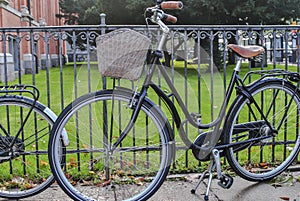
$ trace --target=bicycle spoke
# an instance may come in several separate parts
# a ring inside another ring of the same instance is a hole
[[[55,163],[55,172],[60,175],[57,178],[59,183],[63,183],[69,192],[80,192],[80,198],[74,193],[74,199],[99,199],[106,196],[108,200],[120,200],[129,199],[134,196],[142,197],[152,193],[154,188],[158,189],[167,173],[172,155],[169,149],[174,145],[169,143],[165,135],[165,128],[161,125],[163,121],[155,116],[156,112],[151,106],[143,105],[139,115],[133,127],[122,137],[120,131],[124,129],[131,120],[132,110],[128,106],[131,100],[131,94],[107,91],[101,91],[100,95],[90,94],[86,95],[85,101],[71,104],[68,111],[63,115],[61,127],[55,129],[55,137],[59,133],[61,128],[67,128],[70,141],[69,145],[66,149],[66,164]],[[60,154],[56,151],[59,146],[56,142],[56,138],[51,149],[51,158],[59,158]],[[87,111],[91,111],[92,122],[87,119]],[[113,143],[120,140],[122,138],[118,146],[111,149]],[[87,128],[91,128],[89,138],[85,134]],[[79,164],[79,159],[74,157],[75,155],[80,157],[80,171],[77,167]],[[72,133],[76,126],[79,134]],[[79,150],[75,145],[75,141],[80,144]],[[90,187],[98,192],[93,192],[89,191]],[[88,142],[94,142],[87,147]],[[89,99],[90,95],[94,99]],[[147,140],[144,138],[147,134]],[[91,161],[91,155],[94,155]],[[74,123],[76,118],[77,124]]]
[[[278,89],[276,93],[275,92],[275,96],[273,95],[272,101],[269,108],[266,113],[266,117],[267,119],[269,115],[276,102],[277,96],[278,95],[280,90]]]
[[[290,100],[288,104],[284,109],[285,111],[283,116],[279,124],[278,125],[277,130],[279,130],[284,122],[288,117],[287,116],[289,110],[294,98],[294,95],[293,95]]]
[[[5,158],[0,158],[1,177],[0,186],[0,197],[14,199],[18,199],[28,197],[38,193],[44,190],[52,183],[54,179],[51,172],[48,160],[48,143],[50,130],[55,119],[54,118],[53,113],[48,113],[44,106],[39,103],[25,97],[17,96],[6,96],[4,97],[0,97],[0,109],[2,132],[0,134],[2,139],[9,143],[1,143],[1,149],[9,153],[9,157]]]
[[[227,143],[237,143],[238,146],[228,149],[226,155],[231,166],[240,176],[246,179],[254,181],[268,180],[276,176],[286,169],[292,162],[299,152],[300,142],[297,125],[299,112],[300,96],[297,92],[295,86],[275,79],[253,87],[252,97],[256,102],[251,109],[249,103],[246,97],[241,98],[232,112],[228,121],[231,128],[230,131],[224,131],[231,133],[227,138]],[[275,134],[273,129],[277,129]]]

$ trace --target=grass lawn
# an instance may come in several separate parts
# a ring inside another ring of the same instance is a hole
[[[73,63],[62,67],[62,71],[57,67],[51,68],[48,75],[45,70],[41,70],[37,75],[22,75],[22,84],[34,84],[39,90],[41,95],[39,101],[49,106],[58,115],[64,107],[77,97],[90,92],[102,89],[102,79],[98,71],[97,64],[93,63],[89,66],[85,63],[77,63],[75,72]],[[183,100],[186,104],[190,112],[197,112],[200,107],[203,123],[208,123],[217,117],[220,108],[224,97],[224,72],[210,73],[207,65],[202,65],[200,69],[200,82],[198,80],[198,70],[196,65],[187,65],[186,69],[183,62],[175,62],[175,66],[174,71],[167,69],[171,75],[174,73],[174,84],[181,95]],[[176,170],[183,171],[194,171],[199,169],[199,162],[195,160],[191,153],[184,150],[179,150],[176,156]],[[187,126],[189,137],[193,140],[198,134],[198,130],[191,126]],[[234,66],[230,65],[226,67],[226,85],[229,82]],[[170,92],[164,81],[160,81],[154,77],[155,82],[160,84],[161,88],[167,92]],[[132,83],[126,80],[122,80],[119,85],[131,88],[133,87]],[[157,96],[150,90],[148,95],[154,102],[159,103]],[[244,63],[240,75],[243,77],[248,71],[248,64]],[[176,132],[176,139],[178,147],[184,145]],[[163,105],[162,110],[166,112],[167,118],[171,121],[171,115]],[[111,79],[107,77],[107,88],[111,88],[112,84]],[[291,66],[290,71],[296,71],[296,67]],[[181,118],[185,120],[183,113],[180,112]],[[282,70],[285,66],[276,66]],[[15,84],[19,81],[15,81],[8,84]],[[143,81],[138,81],[137,84],[141,85]],[[273,69],[270,65],[267,69]],[[198,91],[200,91],[200,95],[198,98]],[[47,85],[47,78],[50,78]],[[215,82],[212,84],[211,79]],[[210,98],[214,99],[213,103]],[[186,164],[188,159],[188,167]],[[197,87],[200,83],[200,88]]]
[[[39,74],[34,75],[28,74],[22,76],[21,80],[22,84],[34,84],[39,90],[41,95],[39,101],[47,105],[49,104],[51,108],[55,113],[59,114],[64,107],[77,97],[86,93],[102,89],[102,79],[97,68],[97,64],[93,63],[89,66],[85,63],[77,63],[76,70],[75,73],[73,63],[71,63],[62,67],[62,73],[59,67],[52,67],[49,72],[49,89],[47,83],[47,74],[45,70],[40,70]],[[223,99],[224,83],[224,72],[222,71],[214,73],[213,76],[210,74],[207,65],[202,65],[200,69],[201,77],[200,91],[201,95],[200,103],[201,113],[211,117],[211,109],[214,109],[214,117],[218,115],[218,110],[221,105]],[[197,65],[188,65],[185,70],[183,62],[175,62],[174,75],[174,83],[182,98],[192,112],[197,112],[198,96],[198,78]],[[226,83],[228,84],[234,67],[233,65],[226,66]],[[240,75],[243,77],[248,70],[248,64],[244,62]],[[121,86],[132,88],[132,83],[126,80],[121,80]],[[163,81],[159,83],[164,90],[169,91],[166,85]],[[111,79],[107,78],[108,88],[110,88],[112,84]],[[210,122],[211,118],[204,118],[204,123]],[[142,83],[142,79],[141,79],[135,83],[140,86]],[[149,97],[155,100],[155,95],[150,93]],[[296,71],[296,67],[290,67],[290,71]],[[213,105],[211,105],[210,97],[214,97]],[[18,83],[18,80],[9,83],[9,85]],[[213,88],[212,88],[210,79],[214,80]],[[283,66],[277,66],[277,68],[282,69],[285,67]],[[168,69],[171,76],[173,74],[172,70]],[[269,66],[267,69],[271,69],[273,66]],[[187,92],[185,92],[185,88],[187,88]],[[49,90],[49,97],[47,96]]]

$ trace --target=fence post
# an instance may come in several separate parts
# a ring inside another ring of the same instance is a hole
[[[101,20],[101,24],[100,25],[102,26],[106,26],[106,14],[105,13],[101,13],[100,16]],[[102,32],[105,32],[105,29],[103,28],[102,27],[101,32],[102,35],[103,33]]]
[[[101,28],[101,35],[105,34],[106,30],[105,32],[106,23],[105,21],[106,17],[106,14],[102,13],[100,14],[101,22],[100,26]],[[103,105],[103,125],[107,125],[108,123],[107,116],[106,118],[107,112],[107,107],[106,100]],[[108,137],[108,130],[107,126],[104,126],[104,139],[103,139],[105,143],[107,143],[109,138]],[[107,87],[106,77],[104,76],[102,76],[102,88],[104,91]],[[98,52],[97,54],[97,59],[98,63],[101,62],[98,56]]]
[[[100,15],[101,21],[100,28],[101,26],[101,35],[105,34],[106,19],[106,15],[105,13],[101,13]],[[106,89],[106,77],[102,76],[102,88],[105,89]],[[100,61],[98,60],[98,62],[102,62]]]

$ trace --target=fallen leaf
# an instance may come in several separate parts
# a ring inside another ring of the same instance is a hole
[[[143,186],[144,185],[144,181],[145,179],[141,177],[139,179],[138,177],[135,181],[135,183],[139,186]]]
[[[48,166],[49,164],[49,163],[42,160],[40,160],[41,167],[42,166]]]
[[[25,164],[26,162],[26,165],[33,165],[31,161],[30,160],[26,160]]]
[[[82,180],[81,186],[92,186],[93,182],[89,181]]]
[[[70,160],[70,166],[72,167],[76,167],[77,166],[76,159],[77,158],[71,157]]]
[[[134,179],[136,177],[132,176],[128,176],[129,179]]]
[[[269,165],[266,163],[260,163],[259,166],[261,167],[265,167]]]
[[[105,187],[109,185],[110,183],[110,181],[106,181],[97,185],[99,187],[100,186]]]
[[[142,177],[135,179],[138,181],[142,181],[142,182],[146,179]]]
[[[280,199],[285,200],[290,200],[290,198],[286,196],[281,196]]]
[[[124,171],[122,170],[117,170],[116,173],[117,175],[122,176],[124,175]]]
[[[72,177],[71,176],[68,172],[65,172],[66,179],[67,177],[68,179]]]
[[[33,186],[31,184],[27,183],[26,182],[25,187],[27,190],[32,188]]]

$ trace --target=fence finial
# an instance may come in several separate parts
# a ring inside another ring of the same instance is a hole
[[[99,25],[105,26],[106,24],[105,18],[106,20],[106,14],[105,13],[101,13],[100,16],[101,20],[101,24]]]

